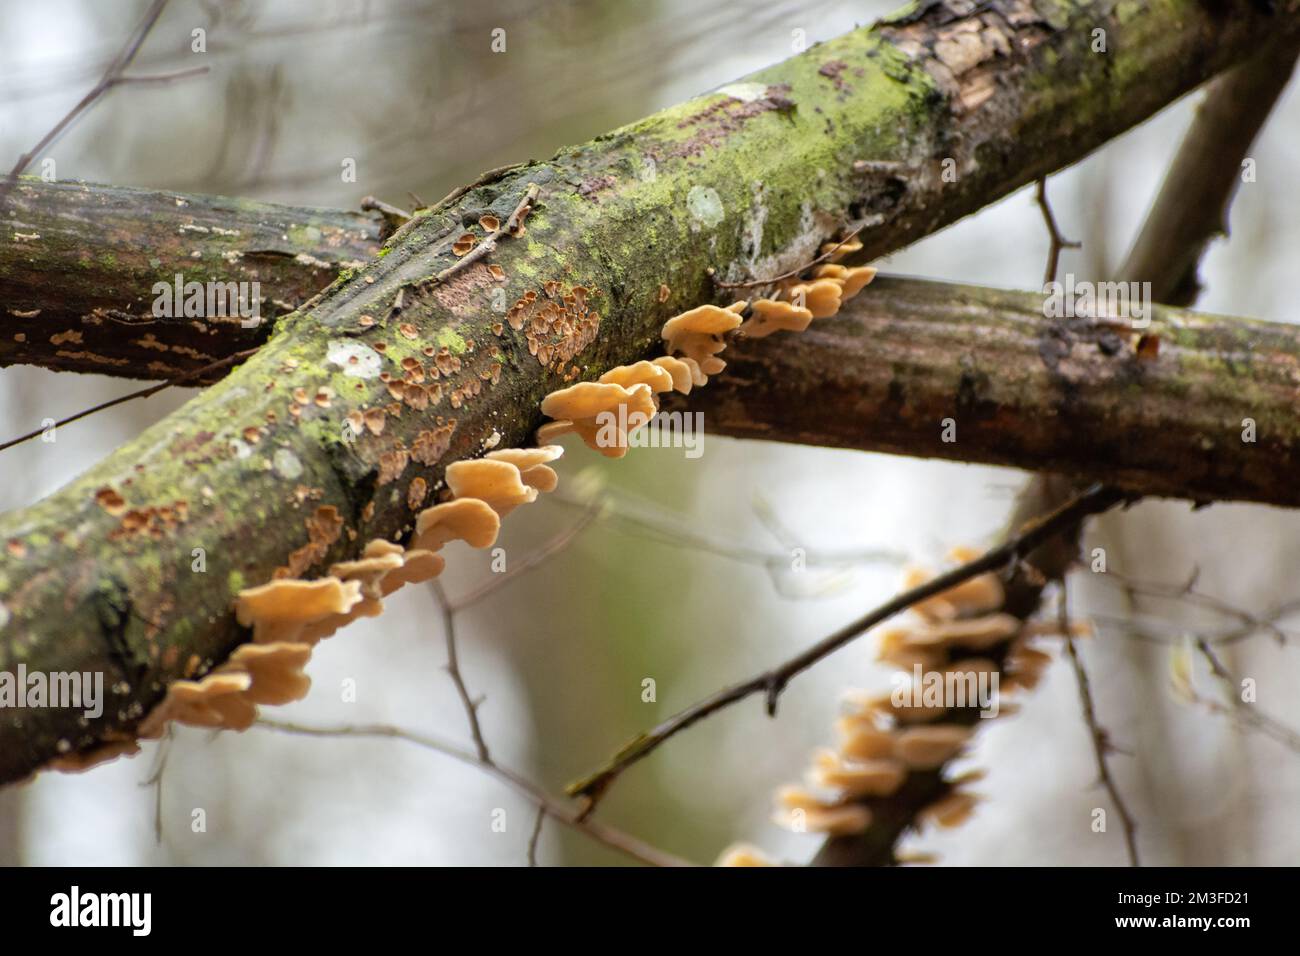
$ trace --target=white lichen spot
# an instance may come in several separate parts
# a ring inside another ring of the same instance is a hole
[[[702,227],[712,229],[722,222],[724,215],[722,202],[717,192],[710,187],[695,186],[690,189],[687,198],[687,209],[692,220],[691,225],[692,231],[698,231]]]
[[[767,88],[766,84],[747,82],[729,84],[720,88],[717,92],[744,102],[752,102],[762,99],[767,96]]]
[[[233,439],[229,444],[230,449],[234,454],[236,458],[241,460],[246,459],[250,456],[252,450],[250,445],[240,439]]]
[[[275,452],[273,459],[274,470],[282,477],[289,480],[297,479],[303,472],[303,465],[297,456],[290,449],[282,448]]]
[[[345,375],[365,379],[375,378],[379,375],[382,364],[381,356],[371,348],[363,343],[335,338],[328,343],[327,362],[342,367]]]

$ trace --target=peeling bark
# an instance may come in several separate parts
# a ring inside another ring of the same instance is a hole
[[[313,307],[281,321],[266,346],[244,366],[49,499],[0,520],[0,666],[47,672],[100,671],[110,692],[105,716],[89,722],[70,709],[6,709],[0,716],[0,782],[19,779],[54,756],[130,732],[171,680],[206,672],[248,636],[230,614],[233,595],[288,566],[314,573],[331,561],[355,555],[368,539],[408,534],[418,502],[410,491],[417,480],[436,492],[446,463],[479,453],[488,442],[526,443],[545,392],[660,349],[658,330],[670,315],[718,297],[708,267],[727,280],[771,275],[807,261],[823,241],[864,220],[864,258],[897,248],[1078,157],[1297,23],[1249,2],[1132,4],[1043,2],[935,3],[909,19],[848,34],[725,88],[482,184],[400,229],[374,261],[337,281]],[[488,217],[504,222],[534,186],[539,192],[522,236],[497,238],[489,255],[465,251],[467,232],[482,246]],[[963,30],[989,35],[956,60],[943,43]],[[381,410],[385,428],[348,429],[352,415]],[[1091,52],[1091,30],[1105,27],[1111,54]],[[192,571],[193,548],[204,548],[206,571]],[[1293,14],[1299,0],[1275,6]],[[950,159],[958,180],[944,180]]]

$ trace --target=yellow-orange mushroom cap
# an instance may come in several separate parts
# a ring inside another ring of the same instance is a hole
[[[280,705],[299,700],[306,696],[312,681],[303,671],[312,654],[311,646],[301,643],[275,642],[268,644],[242,644],[233,652],[227,663],[218,668],[215,673],[246,673],[251,679],[251,684],[243,693],[248,700],[256,704]]]
[[[529,487],[522,482],[519,469],[508,462],[485,459],[457,461],[446,468],[445,479],[455,498],[473,498],[486,502],[499,516],[504,517],[520,505],[534,501],[538,494],[537,489]]]
[[[812,281],[796,285],[789,290],[788,296],[791,301],[797,304],[802,301],[804,307],[812,313],[813,318],[825,318],[833,316],[839,311],[843,292],[839,283],[833,279],[816,279]]]
[[[619,366],[611,369],[599,377],[598,384],[617,384],[629,389],[637,384],[645,384],[655,393],[671,391],[674,386],[673,377],[669,371],[658,364],[647,360],[643,360],[629,365]]]
[[[662,356],[653,360],[653,364],[660,366],[668,372],[672,380],[673,389],[683,394],[689,394],[699,371],[697,365],[693,371],[687,360],[671,356]]]
[[[766,337],[778,331],[789,331],[802,332],[807,328],[814,316],[809,309],[797,306],[790,302],[767,299],[759,299],[752,302],[753,316],[739,327],[739,331],[750,338],[761,338]]]
[[[460,540],[475,548],[487,548],[495,542],[500,529],[500,517],[487,502],[473,498],[460,498],[426,509],[418,515],[411,549],[438,551],[449,541]]]

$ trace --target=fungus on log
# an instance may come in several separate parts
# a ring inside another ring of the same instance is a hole
[[[821,44],[775,67],[540,162],[505,172],[416,217],[389,240],[377,258],[340,279],[313,305],[280,321],[262,350],[236,371],[50,498],[0,520],[0,667],[103,672],[111,693],[103,717],[87,723],[77,711],[7,709],[0,716],[0,782],[19,779],[58,755],[90,750],[130,732],[177,681],[208,673],[250,637],[232,613],[236,594],[278,577],[321,574],[332,564],[358,558],[366,541],[409,537],[425,491],[439,489],[447,466],[503,442],[521,446],[537,424],[540,398],[567,382],[645,358],[667,318],[719,298],[714,282],[759,279],[801,267],[853,223],[861,223],[859,259],[891,251],[1082,155],[1288,29],[1300,0],[1278,3],[1275,15],[1245,0],[1210,6],[1186,0],[1118,15],[1112,3],[1007,1],[995,9],[943,2]],[[491,310],[498,284],[514,302],[502,318]],[[1111,53],[1092,53],[1091,35],[1105,28]],[[192,571],[194,548],[206,553],[206,571]],[[100,503],[121,498],[120,515]]]

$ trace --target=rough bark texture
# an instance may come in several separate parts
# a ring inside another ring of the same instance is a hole
[[[1048,470],[1111,484],[1136,493],[1213,500],[1248,500],[1292,507],[1300,504],[1300,416],[1300,331],[1295,326],[1205,315],[1157,306],[1143,335],[1085,318],[1044,318],[1044,295],[880,277],[834,318],[816,322],[803,334],[756,342],[738,341],[727,350],[728,372],[690,401],[713,433]],[[1255,422],[1254,441],[1243,440],[1243,421]],[[955,441],[944,441],[950,419]]]
[[[146,378],[171,378],[264,343],[276,318],[292,311],[335,279],[342,269],[360,266],[378,252],[385,223],[379,216],[72,182],[50,183],[26,177],[10,193],[0,212],[0,365],[35,364],[52,369]],[[228,316],[154,317],[155,283],[173,284],[178,273],[188,282],[259,283],[261,324],[246,328],[232,307]]]
[[[1253,2],[1128,4],[1050,2],[957,3],[953,0],[822,45],[743,81],[486,183],[417,218],[368,265],[334,284],[319,304],[280,323],[268,345],[240,369],[51,498],[0,520],[0,666],[49,672],[102,671],[111,692],[105,717],[87,724],[76,710],[7,710],[0,718],[0,782],[20,778],[53,756],[132,728],[173,679],[204,672],[247,637],[230,614],[233,595],[282,569],[310,576],[375,537],[401,537],[449,461],[477,454],[487,441],[521,445],[538,421],[537,402],[576,369],[584,378],[657,349],[661,323],[678,311],[717,298],[707,266],[726,279],[770,275],[806,262],[822,242],[868,216],[863,257],[879,255],[917,238],[1082,155],[1250,51],[1272,34],[1294,30],[1296,0],[1269,14]],[[480,259],[452,274],[455,240],[489,214],[503,221],[532,187],[541,189],[524,237],[502,239],[489,258],[505,272],[497,282]],[[578,288],[597,320],[576,314],[537,333],[532,353],[522,331],[492,332],[502,310],[532,292],[542,301]],[[345,417],[359,410],[388,410],[384,429],[347,440]],[[400,401],[375,371],[406,382]],[[1090,48],[1098,28],[1108,31],[1105,55]],[[206,572],[190,570],[197,546],[206,549]],[[958,181],[944,181],[949,158]]]
[[[1175,305],[1191,305],[1198,293],[1197,266],[1211,240],[1226,229],[1226,210],[1240,176],[1240,162],[1264,124],[1295,66],[1295,44],[1284,43],[1255,57],[1214,81],[1182,143],[1131,253],[1118,275],[1126,280],[1150,282],[1153,297]],[[915,824],[920,810],[947,791],[940,772],[909,783],[910,789],[888,800],[863,838],[829,837],[813,860],[815,866],[882,866],[894,863],[897,840]],[[1048,541],[1011,571],[1003,610],[1023,620],[1038,613],[1047,584],[1063,578],[1078,555],[1081,528]],[[1030,480],[1018,498],[1010,523],[1012,531],[1028,520],[1052,511],[1079,491],[1079,483],[1067,477],[1040,473]]]

